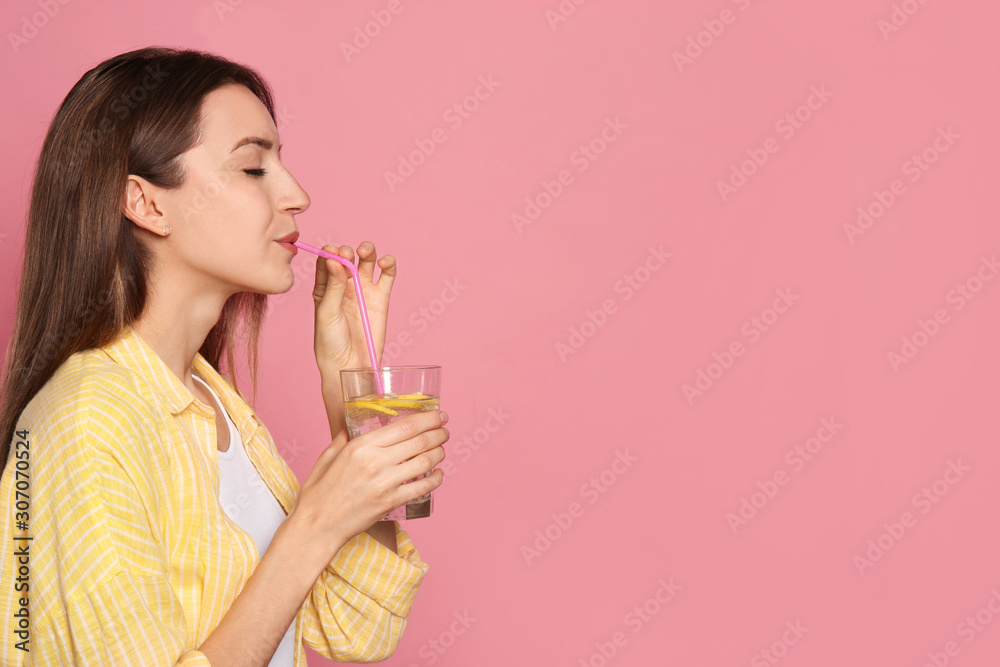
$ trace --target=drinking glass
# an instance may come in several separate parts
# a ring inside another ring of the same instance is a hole
[[[411,414],[439,409],[441,366],[400,366],[385,366],[380,369],[362,368],[342,369],[340,373],[348,431],[350,439]],[[381,520],[403,520],[427,517],[431,514],[433,506],[432,493],[427,493],[391,511]],[[385,394],[380,397],[376,377],[381,377]]]

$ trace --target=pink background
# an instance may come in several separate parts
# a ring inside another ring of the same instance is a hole
[[[256,67],[275,87],[286,163],[312,197],[312,209],[297,220],[307,243],[370,241],[400,260],[389,326],[389,342],[405,337],[392,361],[444,366],[442,407],[451,414],[447,481],[437,494],[434,517],[407,526],[430,568],[391,666],[629,665],[995,665],[1000,651],[1000,609],[1000,464],[996,432],[1000,281],[989,261],[1000,251],[997,200],[997,3],[750,0],[594,2],[559,2],[398,2],[387,26],[371,23],[389,0],[344,3],[184,0],[170,3],[70,2],[15,51],[6,36],[2,58],[3,108],[0,261],[2,345],[9,334],[31,174],[45,130],[60,101],[86,70],[113,54],[149,45],[204,48]],[[312,355],[312,257],[296,257],[297,285],[274,302],[265,331],[259,412],[301,480],[329,439]],[[445,140],[402,182],[390,188],[384,174],[441,127]],[[2,32],[20,32],[40,5],[14,0],[0,8]],[[892,206],[852,239],[844,227],[891,197]],[[481,79],[492,82],[459,125],[446,111],[475,93]],[[518,228],[511,214],[525,215],[526,196],[546,207]],[[342,50],[367,26],[374,36],[353,55]],[[748,173],[725,197],[718,188],[735,170]],[[903,337],[921,346],[902,365]],[[651,260],[651,246],[671,255],[661,264]],[[702,372],[704,393],[686,396]],[[594,141],[593,162],[577,151]]]

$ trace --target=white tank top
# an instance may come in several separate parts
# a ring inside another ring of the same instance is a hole
[[[191,375],[210,391],[225,416],[230,436],[227,452],[217,451],[220,474],[220,502],[228,517],[253,538],[259,554],[262,558],[279,525],[286,517],[284,511],[262,479],[245,452],[241,435],[218,396],[210,386],[195,375]],[[294,651],[295,619],[292,621],[269,663],[269,667],[293,667]]]

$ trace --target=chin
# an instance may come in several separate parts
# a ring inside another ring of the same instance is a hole
[[[269,295],[283,294],[289,292],[294,285],[294,275],[286,280],[276,280],[269,283],[256,285],[247,290],[247,291]]]
[[[289,292],[292,288],[295,282],[293,281],[285,286],[281,287],[276,287],[271,289],[267,289],[264,293],[273,295],[282,294]]]
[[[247,287],[245,291],[271,295],[283,294],[291,290],[294,286],[296,279],[291,263],[287,263],[283,268],[270,267],[267,271],[261,271],[257,273],[256,278],[252,283],[244,283]]]

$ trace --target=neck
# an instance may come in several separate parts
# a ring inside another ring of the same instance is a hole
[[[132,325],[133,330],[154,350],[159,357],[190,390],[197,391],[192,378],[193,361],[212,328],[217,323],[229,295],[184,288],[178,281],[171,280],[168,287],[165,283],[150,284],[149,297],[142,315]]]

